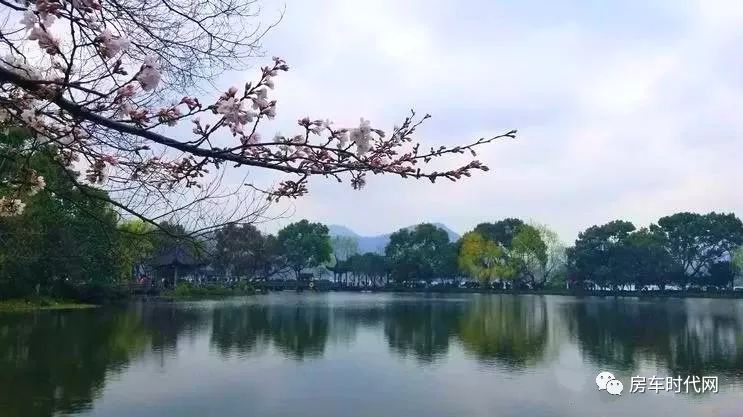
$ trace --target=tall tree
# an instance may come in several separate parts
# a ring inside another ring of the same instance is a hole
[[[426,223],[418,225],[412,228],[398,230],[390,236],[390,240],[385,249],[385,253],[388,258],[393,278],[399,282],[423,280],[430,283],[433,278],[440,277],[445,270],[446,257],[440,256],[450,245],[448,234],[445,230],[434,225]]]
[[[680,265],[670,255],[664,245],[664,241],[661,235],[646,228],[642,228],[629,235],[625,242],[625,246],[623,251],[625,264],[619,267],[627,283],[634,284],[637,290],[650,285],[657,285],[659,289],[664,290],[667,285],[672,283],[681,285],[685,285],[685,275]]]
[[[380,254],[368,252],[368,253],[352,255],[347,261],[349,270],[356,278],[359,281],[369,285],[381,285],[388,273],[388,267],[386,258]]]
[[[616,287],[622,283],[623,267],[621,257],[623,253],[625,242],[635,229],[633,223],[617,220],[600,226],[593,226],[580,233],[574,247],[570,248],[568,252],[568,261],[571,278],[578,282],[590,282],[603,287],[611,286]]]
[[[493,280],[511,278],[515,272],[512,266],[508,261],[506,256],[501,246],[497,243],[484,237],[476,232],[468,232],[463,236],[458,261],[460,269],[469,276],[476,279],[485,285],[489,285]]]
[[[517,218],[508,218],[492,223],[484,223],[478,224],[474,230],[476,232],[485,238],[500,244],[503,248],[510,248],[514,237],[519,233],[520,229],[525,223],[521,220]]]
[[[550,282],[558,276],[564,276],[567,260],[566,248],[564,243],[560,239],[556,232],[555,232],[545,225],[536,223],[529,224],[538,231],[540,236],[546,247],[546,261],[541,282]]]
[[[126,275],[122,273],[121,236],[117,228],[118,216],[103,199],[89,199],[87,194],[104,194],[87,186],[79,187],[71,180],[76,174],[55,164],[53,153],[42,148],[28,159],[21,161],[17,160],[19,147],[23,148],[27,132],[12,128],[0,133],[0,195],[11,195],[21,192],[29,196],[23,201],[5,199],[16,208],[15,215],[0,215],[0,297],[21,296],[36,294],[75,296],[74,291],[81,286],[104,286],[113,284]],[[24,177],[33,178],[33,182],[15,182],[17,172],[24,172]]]
[[[122,277],[126,279],[132,277],[135,267],[146,262],[154,254],[155,244],[153,238],[154,227],[138,219],[133,219],[121,223],[118,227],[121,232],[121,243],[117,252],[117,256],[120,260],[122,265]]]
[[[244,224],[242,225],[228,225],[217,231],[215,235],[216,245],[213,256],[215,265],[227,275],[255,279],[264,279],[281,269],[283,264],[274,236],[264,236],[254,225]]]
[[[739,246],[734,252],[731,261],[736,272],[736,276],[743,276],[743,246]]]
[[[743,223],[732,213],[726,214],[712,212],[704,215],[696,213],[683,212],[660,218],[657,225],[651,226],[651,230],[662,235],[668,252],[681,266],[692,280],[697,279],[706,273],[713,264],[731,255],[733,250],[743,243]]]
[[[358,239],[352,236],[333,236],[331,239],[331,243],[333,255],[336,261],[342,261],[346,260],[355,254],[359,253],[358,243]]]
[[[306,220],[302,220],[298,222],[289,224],[278,232],[278,241],[287,264],[294,272],[297,279],[300,279],[302,270],[306,268],[316,267],[331,260],[331,256],[332,250],[330,242],[329,232],[328,227],[320,223],[312,223]]]
[[[547,246],[543,240],[539,231],[530,225],[526,224],[519,227],[519,230],[512,240],[509,254],[509,258],[516,269],[518,277],[524,280],[524,282],[532,288],[543,285],[545,278],[545,271],[547,264]]]

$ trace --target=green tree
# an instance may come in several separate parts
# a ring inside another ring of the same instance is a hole
[[[264,279],[283,268],[283,260],[275,237],[271,235],[264,236],[255,226],[249,224],[237,225],[232,224],[224,227],[216,232],[215,237],[216,243],[213,258],[214,265],[228,276],[248,277],[254,279]]]
[[[297,279],[300,279],[300,275],[303,269],[308,268],[316,267],[331,260],[332,247],[331,246],[328,227],[320,223],[312,223],[306,220],[302,220],[298,222],[290,224],[278,232],[278,242],[287,264],[294,272]]]
[[[623,253],[626,257],[624,265],[620,265],[621,272],[627,282],[635,285],[635,289],[641,289],[649,285],[657,285],[659,289],[664,290],[669,283],[683,283],[684,275],[681,267],[675,261],[666,250],[662,236],[646,228],[631,233],[626,240]]]
[[[713,264],[731,255],[733,250],[743,243],[743,223],[733,213],[725,214],[712,212],[704,215],[696,213],[683,212],[660,218],[657,225],[651,226],[651,230],[660,234],[663,238],[668,252],[684,270],[692,281],[698,282],[699,280]]]
[[[502,248],[499,244],[491,240],[485,238],[477,232],[468,232],[463,236],[458,260],[459,268],[466,274],[472,278],[476,279],[485,285],[489,285],[495,279],[511,278],[515,272],[511,264],[509,264]]]
[[[358,244],[358,239],[352,236],[333,236],[331,239],[332,254],[336,261],[342,261],[347,259],[353,255],[359,253]]]
[[[120,244],[117,253],[117,257],[121,266],[121,276],[124,281],[132,278],[132,273],[136,265],[144,262],[153,255],[155,245],[153,237],[154,227],[148,223],[138,219],[123,222],[118,227],[121,235]]]
[[[506,219],[494,222],[495,223],[482,223],[477,225],[474,230],[476,232],[487,239],[495,242],[506,248],[510,248],[514,237],[518,234],[521,228],[525,223],[521,220],[517,218],[506,218]]]
[[[332,256],[331,261],[327,263],[326,267],[334,274],[334,278],[336,282],[343,276],[350,271],[350,264],[349,259],[358,253],[358,239],[352,236],[334,236],[331,238]]]
[[[518,232],[511,241],[511,247],[509,253],[509,260],[513,265],[519,278],[532,288],[543,285],[545,281],[545,271],[547,264],[547,246],[543,240],[539,230],[528,224],[521,225]]]
[[[384,279],[388,274],[388,268],[387,259],[382,255],[375,253],[368,252],[368,253],[352,255],[346,262],[348,263],[348,269],[355,277],[357,281],[365,283],[367,285],[379,285],[383,284]]]
[[[19,172],[25,172],[43,180],[45,186],[30,195],[25,201],[26,206],[19,215],[0,217],[0,298],[24,296],[32,294],[58,296],[82,296],[78,291],[81,287],[103,287],[113,285],[122,278],[122,271],[125,267],[119,254],[121,247],[121,235],[117,229],[118,216],[106,201],[105,193],[82,185],[74,185],[73,180],[78,174],[64,167],[43,147],[31,157],[21,160],[17,159],[16,149],[24,143],[24,132],[11,129],[0,135],[0,196],[12,195],[27,185],[14,183]]]
[[[734,266],[731,261],[720,261],[712,264],[706,274],[704,282],[708,285],[720,289],[726,288],[732,289],[734,285],[734,281],[736,273]]]
[[[740,246],[735,250],[731,259],[733,266],[737,276],[743,276],[743,246]]]
[[[549,283],[559,278],[562,279],[561,284],[564,285],[564,280],[566,272],[566,267],[567,259],[566,248],[564,244],[560,239],[557,233],[550,229],[545,225],[537,223],[531,223],[530,226],[538,230],[540,236],[546,247],[546,262],[542,274],[541,282]]]
[[[424,280],[429,283],[433,278],[441,276],[445,271],[446,257],[440,256],[450,244],[447,231],[432,224],[420,224],[411,229],[401,229],[391,235],[390,240],[385,249],[385,253],[389,261],[392,275],[395,280],[400,282]]]
[[[622,278],[624,265],[623,255],[626,241],[635,229],[633,223],[617,220],[601,226],[593,226],[580,233],[574,247],[568,249],[568,256],[569,274],[572,280],[581,283],[592,283],[604,287],[610,286],[616,288],[620,285],[625,283]]]
[[[459,255],[462,244],[462,240],[461,238],[455,242],[451,242],[444,250],[441,255],[442,257],[442,270],[441,274],[442,278],[448,278],[453,285],[457,278],[461,276],[461,271],[459,267]]]

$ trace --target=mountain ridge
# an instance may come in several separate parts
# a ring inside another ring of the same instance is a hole
[[[366,236],[361,235],[349,228],[342,225],[328,225],[329,233],[331,237],[340,236],[348,236],[356,238],[358,242],[358,247],[359,253],[375,252],[376,253],[384,253],[384,249],[389,241],[392,232],[380,235]],[[449,237],[450,241],[457,241],[461,236],[443,223],[430,223],[446,231]],[[397,230],[406,229],[412,229],[418,224],[405,227]]]

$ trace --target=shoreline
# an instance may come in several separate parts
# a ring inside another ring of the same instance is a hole
[[[465,288],[437,288],[340,288],[311,290],[306,288],[299,292],[318,293],[338,292],[357,293],[389,293],[412,294],[472,294],[495,295],[549,295],[554,296],[614,298],[667,299],[672,298],[680,299],[691,298],[724,299],[743,299],[743,291],[709,292],[651,291],[580,291],[558,290],[508,290]],[[64,300],[43,299],[39,300],[27,299],[11,299],[0,301],[0,313],[21,313],[41,311],[93,309],[121,303],[111,303],[93,304]],[[146,302],[168,303],[218,300],[225,300],[231,298],[264,295],[272,292],[297,291],[291,288],[282,290],[258,291],[254,293],[192,296],[176,296],[170,295],[148,296],[134,296],[126,300],[120,300],[125,303],[133,301]]]
[[[63,300],[43,299],[39,300],[29,299],[10,299],[0,301],[0,313],[28,312],[39,311],[66,310],[72,310],[91,309],[100,307],[100,305],[83,303],[67,300]]]
[[[504,295],[547,295],[581,297],[617,297],[640,298],[699,298],[722,299],[743,299],[743,291],[708,292],[654,291],[590,291],[584,290],[580,291],[558,290],[504,290],[469,288],[378,288],[374,289],[342,289],[336,291],[353,292],[360,292],[367,291],[372,293],[379,292],[417,293],[428,294],[481,294]]]

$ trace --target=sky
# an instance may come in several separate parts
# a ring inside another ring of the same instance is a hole
[[[643,227],[674,211],[733,212],[743,218],[743,164],[743,2],[718,0],[626,0],[622,1],[554,0],[395,1],[391,0],[264,0],[261,14],[266,23],[285,10],[283,20],[263,41],[267,56],[278,55],[289,61],[291,71],[277,79],[278,116],[267,132],[294,133],[298,117],[328,118],[343,126],[357,126],[359,117],[370,119],[375,127],[389,129],[404,118],[410,108],[433,116],[416,136],[425,145],[453,145],[518,129],[518,139],[498,142],[481,149],[478,158],[492,169],[459,183],[433,183],[372,175],[362,192],[329,179],[312,180],[309,195],[291,203],[291,217],[263,226],[269,231],[301,218],[346,226],[363,235],[381,234],[422,222],[441,222],[462,234],[481,222],[515,217],[547,224],[570,244],[588,226],[623,218]],[[245,80],[253,77],[255,68],[244,73]],[[448,167],[463,162],[456,159],[447,161]]]

